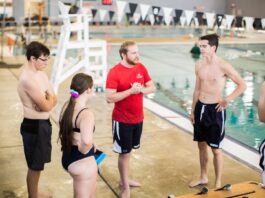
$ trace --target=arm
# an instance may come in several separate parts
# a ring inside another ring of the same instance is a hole
[[[258,113],[259,119],[261,122],[265,122],[265,82],[264,82],[261,87],[260,92],[260,94],[258,104]]]
[[[195,70],[196,79],[194,92],[193,93],[193,99],[191,112],[190,119],[192,123],[193,125],[195,121],[194,120],[194,114],[196,103],[197,103],[199,99],[200,89],[200,79],[198,75],[198,66],[199,68],[198,62],[195,67],[196,67]]]
[[[136,94],[140,93],[141,89],[141,86],[139,86],[139,83],[133,83],[131,87],[131,88],[128,89],[124,91],[119,92],[118,93],[116,89],[111,89],[107,88],[105,94],[106,99],[108,103],[114,103],[120,101],[129,96],[132,94]]]
[[[39,88],[37,83],[32,79],[30,80],[32,81],[24,81],[24,88],[26,92],[41,111],[45,112],[49,112],[54,106],[56,103],[56,96],[51,94],[48,92],[42,93]]]
[[[233,100],[240,95],[246,90],[246,84],[242,78],[239,74],[229,63],[225,64],[225,73],[237,86],[235,90],[230,94],[227,96],[226,96],[225,100],[227,100],[229,102]]]
[[[221,100],[217,106],[217,111],[221,111],[228,106],[229,102],[233,100],[244,92],[246,88],[246,85],[244,81],[237,71],[228,63],[225,63],[224,66],[224,72],[228,78],[230,78],[237,86],[235,90],[230,94]]]
[[[78,149],[81,153],[85,154],[92,148],[93,144],[93,140],[94,122],[94,116],[92,112],[87,110],[86,110],[81,113],[81,115],[82,115],[80,119],[80,128],[81,134],[80,132],[81,138],[80,144]]]
[[[151,81],[147,81],[149,82],[146,82],[144,86],[143,85],[140,91],[140,93],[145,94],[154,93],[156,89],[153,82]]]

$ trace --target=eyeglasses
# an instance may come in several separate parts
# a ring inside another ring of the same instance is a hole
[[[45,59],[41,58],[37,58],[39,59],[44,62],[45,62],[49,60],[49,57]]]

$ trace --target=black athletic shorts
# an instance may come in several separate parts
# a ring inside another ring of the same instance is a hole
[[[135,124],[129,124],[123,123],[113,120],[112,124],[113,138],[113,151],[121,154],[130,153],[132,149],[138,149],[140,146],[140,141],[142,132],[143,122],[142,122]]]
[[[263,171],[265,171],[265,138],[260,145],[259,148],[260,157],[260,161],[259,164]]]
[[[24,118],[24,119],[21,125],[20,131],[23,139],[24,151],[25,156],[27,163],[29,169],[37,171],[40,171],[44,169],[44,163],[47,163],[51,161],[51,137],[52,129],[51,124],[49,120],[45,120],[31,119]]]
[[[194,114],[195,118],[194,131],[194,141],[203,142],[203,141],[207,142],[208,145],[213,148],[222,148],[223,144],[223,140],[225,135],[225,127],[226,111],[224,110],[220,112],[217,112],[216,107],[217,104],[205,104],[199,101],[198,101],[195,107],[195,111]]]

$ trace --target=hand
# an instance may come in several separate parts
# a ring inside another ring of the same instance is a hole
[[[97,148],[98,148],[96,144],[93,144],[94,148],[94,152],[96,152]]]
[[[41,111],[39,107],[38,108],[37,104],[33,104],[33,108],[37,111],[40,112]]]
[[[220,100],[215,108],[216,110],[217,108],[217,112],[220,112],[227,108],[228,104],[228,101],[227,100],[223,98],[223,99]]]
[[[194,124],[195,124],[194,113],[192,112],[189,118],[190,118],[191,123]]]
[[[140,83],[136,82],[132,84],[131,85],[131,89],[130,87],[131,94],[138,94],[142,91],[141,90],[143,87]]]
[[[45,92],[45,96],[46,100],[49,100],[51,96],[51,95],[48,91],[47,89]]]

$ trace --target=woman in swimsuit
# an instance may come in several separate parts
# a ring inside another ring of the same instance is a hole
[[[65,170],[69,172],[73,179],[74,197],[79,198],[87,197],[91,198],[95,197],[97,173],[97,165],[94,156],[93,136],[94,126],[94,116],[91,110],[85,107],[88,101],[92,94],[93,81],[91,76],[81,73],[74,75],[70,87],[71,91],[70,92],[71,96],[68,102],[64,106],[66,107],[62,109],[60,122],[59,139],[62,146],[61,148],[62,152],[62,164]]]

